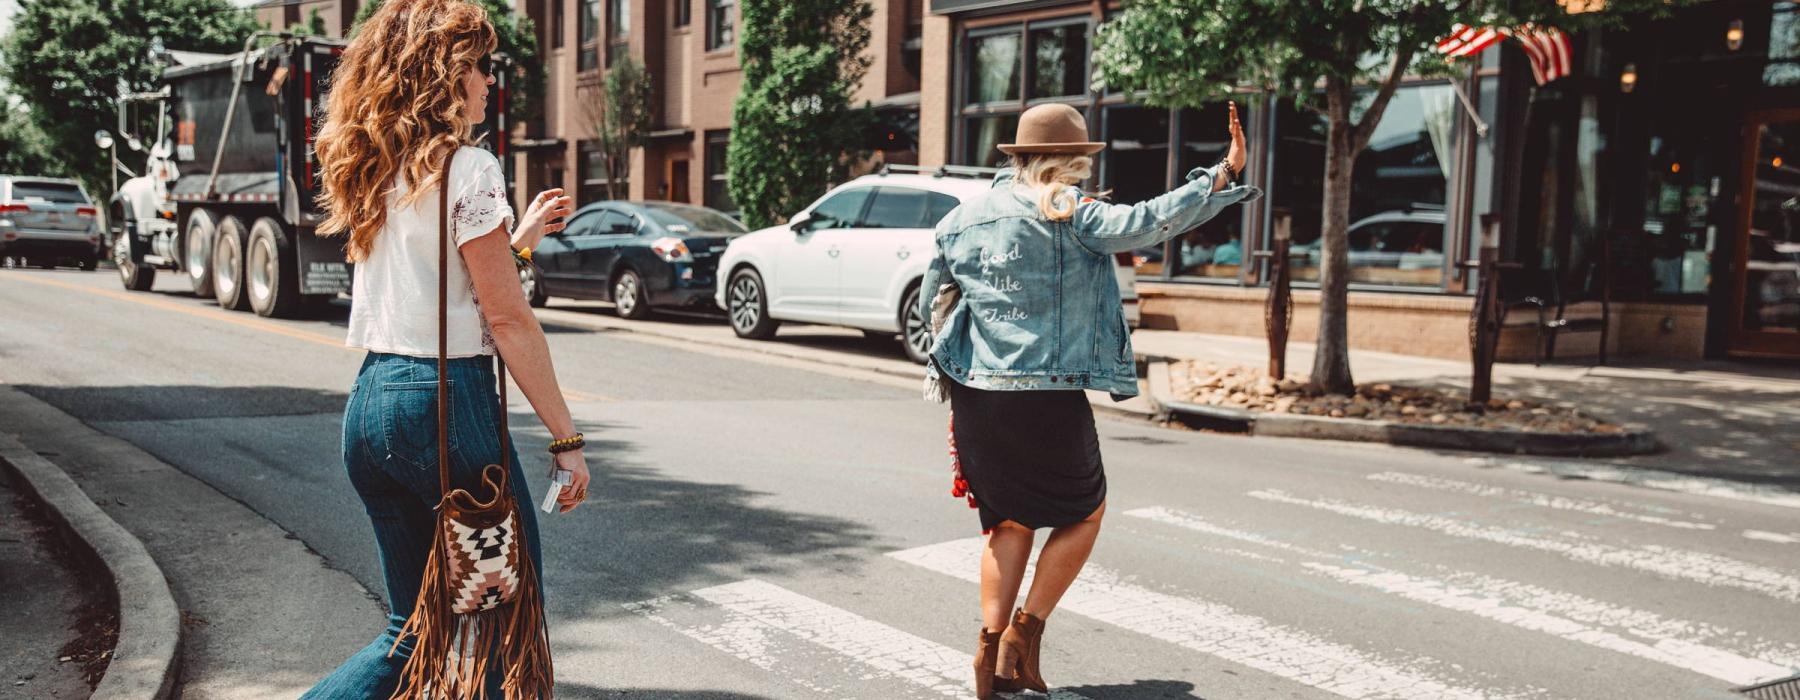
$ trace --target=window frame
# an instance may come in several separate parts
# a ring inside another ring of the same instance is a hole
[[[737,0],[704,0],[706,4],[706,20],[704,48],[709,53],[735,50],[737,39]],[[720,36],[726,32],[730,36]]]
[[[728,152],[730,141],[730,129],[725,129],[705,131],[702,142],[703,178],[702,205],[721,212],[739,211],[739,208],[729,193],[729,181]],[[721,202],[713,197],[713,185],[718,182],[719,191],[723,196]],[[718,146],[718,155],[715,162],[713,155],[713,146]]]
[[[602,33],[600,25],[601,0],[576,0],[579,4],[576,69],[578,74],[598,71],[602,68],[600,46]]]
[[[1086,13],[1039,19],[1025,20],[988,26],[963,28],[953,51],[961,69],[953,71],[951,89],[954,101],[951,149],[954,161],[966,164],[971,163],[969,126],[974,120],[984,117],[1016,117],[1032,106],[1057,103],[1067,104],[1082,111],[1092,132],[1096,118],[1091,109],[1099,106],[1099,95],[1093,89],[1093,51],[1095,27],[1092,16]],[[1089,88],[1080,95],[1037,97],[1032,94],[1035,77],[1035,44],[1032,39],[1033,30],[1050,29],[1078,25],[1083,27],[1089,54],[1084,60],[1085,81]],[[975,40],[1005,34],[1018,35],[1020,46],[1018,58],[1019,91],[1016,99],[982,102],[971,102],[971,73],[973,69]]]
[[[692,4],[693,0],[671,0],[673,15],[671,21],[671,27],[678,29],[684,29],[690,26],[692,22]]]
[[[630,27],[630,0],[605,0],[607,4],[606,35],[605,41],[606,51],[604,65],[608,70],[617,65],[620,60],[629,57]]]

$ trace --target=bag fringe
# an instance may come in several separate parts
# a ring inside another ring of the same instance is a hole
[[[391,658],[409,637],[415,641],[401,675],[401,682],[389,700],[425,700],[429,698],[487,698],[485,681],[491,660],[498,659],[504,674],[502,689],[504,700],[545,700],[553,696],[553,666],[537,571],[528,547],[519,543],[520,590],[512,602],[487,610],[463,615],[453,613],[445,556],[446,515],[440,506],[431,550],[423,574],[423,584],[417,603],[389,653]]]

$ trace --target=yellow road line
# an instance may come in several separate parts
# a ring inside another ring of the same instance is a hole
[[[72,290],[211,320],[228,323],[242,327],[355,352],[367,352],[363,349],[347,346],[342,339],[297,330],[264,320],[259,317],[217,308],[196,307],[159,298],[147,294],[96,288],[47,278],[8,275],[8,278],[34,284]],[[615,401],[613,398],[565,388],[561,393],[568,402],[588,401],[595,402]]]

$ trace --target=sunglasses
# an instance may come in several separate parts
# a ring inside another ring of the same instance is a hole
[[[492,56],[484,56],[477,61],[475,68],[485,76],[492,77],[494,74],[495,62]]]

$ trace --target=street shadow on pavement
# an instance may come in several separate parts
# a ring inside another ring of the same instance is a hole
[[[1573,381],[1511,377],[1496,383],[1497,397],[1531,397],[1573,405],[1610,421],[1652,427],[1663,450],[1655,454],[1608,459],[1612,463],[1783,487],[1800,491],[1800,407],[1800,393],[1791,387],[1761,386],[1748,382],[1727,385],[1642,378],[1623,379],[1591,377]],[[1460,392],[1455,379],[1445,378],[1428,383],[1439,388]]]
[[[277,386],[66,386],[16,385],[17,388],[89,423],[112,421],[167,421],[208,418],[242,418],[329,413],[343,413],[348,391],[333,391]]]
[[[644,688],[602,688],[559,681],[555,689],[557,697],[585,700],[619,698],[683,700],[773,700],[766,696],[720,691],[702,691]]]
[[[1129,684],[1095,685],[1069,687],[1058,689],[1092,698],[1128,700],[1203,700],[1202,696],[1194,694],[1195,687],[1193,683],[1173,680],[1138,680]],[[1029,695],[1021,695],[1016,697],[1038,697]]]
[[[639,444],[600,437],[615,433],[614,425],[584,422],[578,427],[590,436],[587,450],[592,477],[589,503],[570,514],[538,515],[545,553],[548,602],[565,618],[600,619],[630,615],[623,604],[749,578],[805,571],[854,569],[858,562],[895,548],[865,525],[846,519],[780,509],[757,503],[771,495],[728,483],[709,483],[672,478],[654,465],[638,463]],[[522,454],[543,449],[546,436],[535,425],[532,431],[515,430]],[[515,426],[530,417],[514,411]]]

